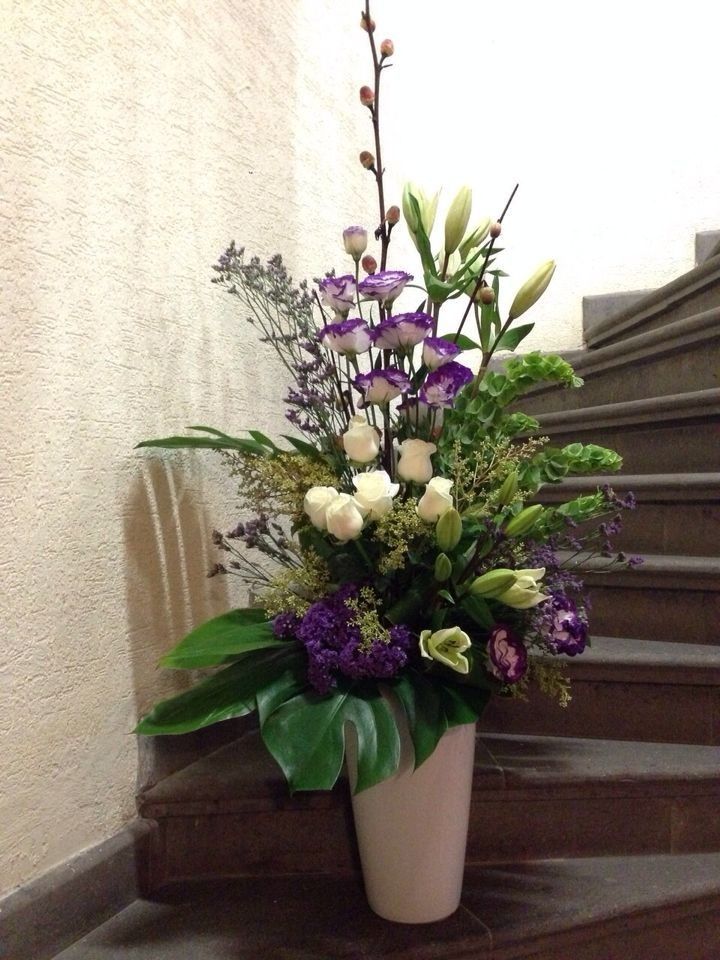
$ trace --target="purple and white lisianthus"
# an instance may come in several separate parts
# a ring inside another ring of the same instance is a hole
[[[505,624],[497,624],[490,634],[487,643],[487,650],[489,658],[489,669],[492,674],[505,683],[511,684],[520,681],[527,671],[528,663],[527,651],[522,641]]]
[[[384,270],[368,276],[358,284],[358,290],[365,299],[377,301],[383,305],[391,305],[400,294],[408,282],[415,278],[404,271]]]
[[[356,290],[356,280],[351,274],[338,277],[328,277],[319,282],[321,300],[323,304],[333,309],[338,316],[346,317],[355,304]]]
[[[564,594],[555,593],[550,601],[546,603],[544,611],[548,616],[550,621],[547,637],[548,644],[554,652],[574,656],[583,652],[586,646],[588,629],[587,621],[580,613],[574,602]]]
[[[423,343],[422,362],[431,372],[452,360],[461,352],[461,348],[454,342],[437,337],[427,337]]]
[[[451,360],[437,369],[428,374],[419,393],[419,400],[431,407],[450,407],[454,401],[459,391],[473,379],[473,374],[471,370],[458,362]]]
[[[376,326],[372,332],[374,346],[379,349],[392,349],[405,350],[410,349],[426,338],[433,325],[433,318],[427,314],[420,312],[415,312],[396,315],[388,318]]]
[[[343,355],[352,356],[364,353],[371,347],[371,332],[364,320],[356,317],[325,325],[320,331],[318,336],[333,352]]]
[[[365,251],[367,247],[368,238],[367,231],[364,227],[358,226],[350,226],[343,231],[343,240],[345,251],[349,255],[357,262]]]
[[[353,382],[356,387],[363,395],[364,404],[385,404],[411,389],[411,383],[407,375],[395,367],[389,367],[356,376]]]

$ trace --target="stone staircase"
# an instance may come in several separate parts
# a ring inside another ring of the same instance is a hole
[[[640,508],[629,517],[619,546],[647,557],[641,569],[592,579],[593,649],[568,664],[575,697],[566,711],[534,694],[528,702],[495,701],[483,719],[478,742],[464,904],[452,919],[428,927],[406,928],[375,919],[363,901],[347,790],[289,797],[282,777],[253,730],[162,779],[139,796],[139,814],[153,823],[148,902],[138,903],[60,956],[65,960],[126,956],[109,949],[153,932],[153,957],[361,958],[484,958],[494,960],[717,960],[720,954],[720,584],[720,236],[706,236],[701,247],[713,256],[657,292],[611,298],[587,299],[586,349],[570,358],[587,384],[581,392],[538,389],[521,405],[558,444],[579,438],[613,447],[625,456],[625,474],[609,479],[617,491],[634,490]],[[609,478],[585,477],[542,492],[547,503],[598,487]]]

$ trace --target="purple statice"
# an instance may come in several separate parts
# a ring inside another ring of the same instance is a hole
[[[459,391],[473,379],[473,374],[471,370],[458,362],[451,360],[437,369],[428,374],[419,393],[419,397],[422,402],[432,407],[451,407]]]
[[[600,487],[607,500],[608,504],[622,510],[635,510],[637,506],[637,500],[635,494],[630,490],[624,497],[618,496],[610,485],[606,484]]]
[[[327,345],[329,349],[338,354],[352,356],[364,353],[370,348],[372,338],[370,329],[362,318],[353,318],[325,325],[319,332],[319,339]]]
[[[426,313],[415,312],[400,314],[390,317],[380,323],[373,329],[372,334],[374,346],[379,349],[396,350],[406,350],[410,349],[419,343],[426,337],[433,327],[433,318]]]
[[[414,279],[412,275],[403,271],[385,270],[365,277],[358,285],[358,291],[365,299],[377,301],[383,305],[391,305],[400,294],[408,282]]]
[[[427,337],[423,344],[422,361],[427,368],[432,371],[444,365],[455,358],[461,352],[461,348],[454,342],[437,337]]]
[[[273,619],[272,626],[273,632],[276,637],[283,638],[295,637],[300,622],[300,618],[295,614],[291,612],[284,612],[279,614]]]
[[[305,647],[308,657],[308,681],[319,694],[325,694],[335,687],[340,676],[352,679],[368,678],[391,679],[405,666],[413,638],[411,631],[404,625],[393,626],[389,631],[389,636],[379,637],[368,644],[355,621],[358,612],[345,601],[356,601],[359,596],[359,587],[353,583],[346,583],[335,592],[311,605],[295,629],[295,635]]]
[[[356,288],[356,282],[354,276],[350,275],[339,276],[331,276],[319,281],[320,297],[323,304],[331,308],[336,314],[345,317],[355,304]]]
[[[522,641],[513,633],[509,626],[502,624],[497,624],[491,632],[487,642],[487,651],[489,659],[489,669],[492,674],[505,683],[510,684],[518,682],[527,673],[528,663],[528,657],[526,648]]]
[[[545,630],[544,639],[547,645],[554,653],[574,656],[583,652],[587,642],[588,626],[587,619],[570,598],[561,593],[553,593],[550,601],[542,604],[538,616],[542,619]]]
[[[356,387],[363,395],[364,404],[385,404],[411,389],[411,383],[407,375],[396,367],[389,367],[384,369],[377,370],[364,374],[360,374],[352,381]]]

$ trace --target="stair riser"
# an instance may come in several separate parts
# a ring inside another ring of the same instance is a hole
[[[720,425],[717,419],[708,417],[703,419],[691,419],[656,425],[645,423],[635,425],[569,429],[567,433],[558,431],[547,434],[552,445],[561,447],[574,442],[591,443],[615,449],[623,458],[623,472],[640,474],[687,472],[714,472],[720,470]],[[538,433],[543,434],[542,424]]]
[[[527,701],[493,699],[483,715],[480,726],[483,731],[498,733],[523,734],[651,742],[720,745],[720,687],[674,683],[629,683],[618,680],[596,681],[572,678],[572,665],[568,671],[572,679],[572,700],[568,708],[561,708],[557,703],[533,688],[529,692]]]
[[[643,501],[641,493],[637,510],[622,512],[623,530],[611,540],[615,547],[630,554],[661,554],[687,556],[720,556],[720,503],[701,501],[685,503],[680,501],[654,502]],[[541,490],[537,500],[551,506],[563,502],[553,495],[552,499],[542,496],[545,491]],[[580,494],[568,492],[564,499],[569,500]]]
[[[620,636],[659,641],[704,644],[716,644],[720,642],[720,593],[707,590],[683,590],[666,587],[633,589],[619,586],[613,587],[594,585],[590,582],[588,588],[592,603],[591,618],[592,633],[598,636]]]
[[[616,323],[603,323],[603,330],[598,330],[594,323],[584,324],[585,338],[589,346],[594,347],[620,342],[632,336],[665,327],[669,323],[688,318],[705,311],[720,306],[720,286],[714,278],[699,285],[699,289],[689,292],[681,299],[668,298],[667,304],[659,304],[657,309],[645,316],[638,310],[638,315],[630,316]]]
[[[716,339],[689,345],[682,352],[653,356],[643,361],[588,373],[578,370],[585,382],[581,389],[551,389],[529,394],[518,402],[517,408],[533,416],[538,413],[580,409],[585,407],[676,394],[684,389],[697,390],[716,388],[720,385],[720,341]]]
[[[560,795],[554,786],[519,792],[475,789],[472,802],[467,857],[468,864],[544,858],[687,852],[720,850],[720,793],[683,796],[683,784],[664,784],[646,787],[646,796],[636,789],[600,784],[579,785],[572,795]],[[357,875],[360,871],[352,824],[348,822],[346,809],[339,803],[310,817],[310,811],[268,811],[218,816],[170,817],[161,821],[151,872],[153,890],[173,880],[230,876],[264,876],[317,873],[330,873],[341,876]]]

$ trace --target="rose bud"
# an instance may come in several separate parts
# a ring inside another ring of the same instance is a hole
[[[375,159],[372,153],[366,150],[360,153],[359,157],[361,165],[366,169],[372,170],[375,165]]]
[[[349,255],[357,262],[367,248],[367,231],[362,226],[350,226],[343,231],[343,239],[345,251]]]
[[[387,210],[386,214],[385,219],[390,225],[394,225],[398,223],[400,219],[400,210],[397,205],[393,205]]]
[[[490,228],[489,233],[492,239],[497,239],[501,235],[502,227],[501,222],[494,222]]]
[[[551,260],[542,265],[518,291],[509,311],[509,319],[515,319],[532,307],[543,294],[550,282],[555,270],[555,262]]]
[[[350,459],[358,463],[369,463],[377,457],[380,449],[380,441],[378,431],[362,416],[355,415],[351,419],[347,430],[342,436],[342,445],[345,452]]]
[[[371,254],[367,254],[362,258],[361,263],[362,268],[367,274],[372,275],[376,272],[378,265],[376,259]]]
[[[392,40],[388,39],[384,39],[380,45],[380,51],[383,57],[388,57],[394,55],[394,44]]]
[[[436,523],[443,514],[453,508],[454,501],[450,491],[453,485],[453,481],[447,478],[439,477],[433,477],[426,485],[425,492],[418,501],[417,513],[423,521]]]
[[[375,100],[375,95],[373,90],[369,86],[365,85],[360,88],[359,97],[360,95],[360,102],[365,106],[371,107]]]

